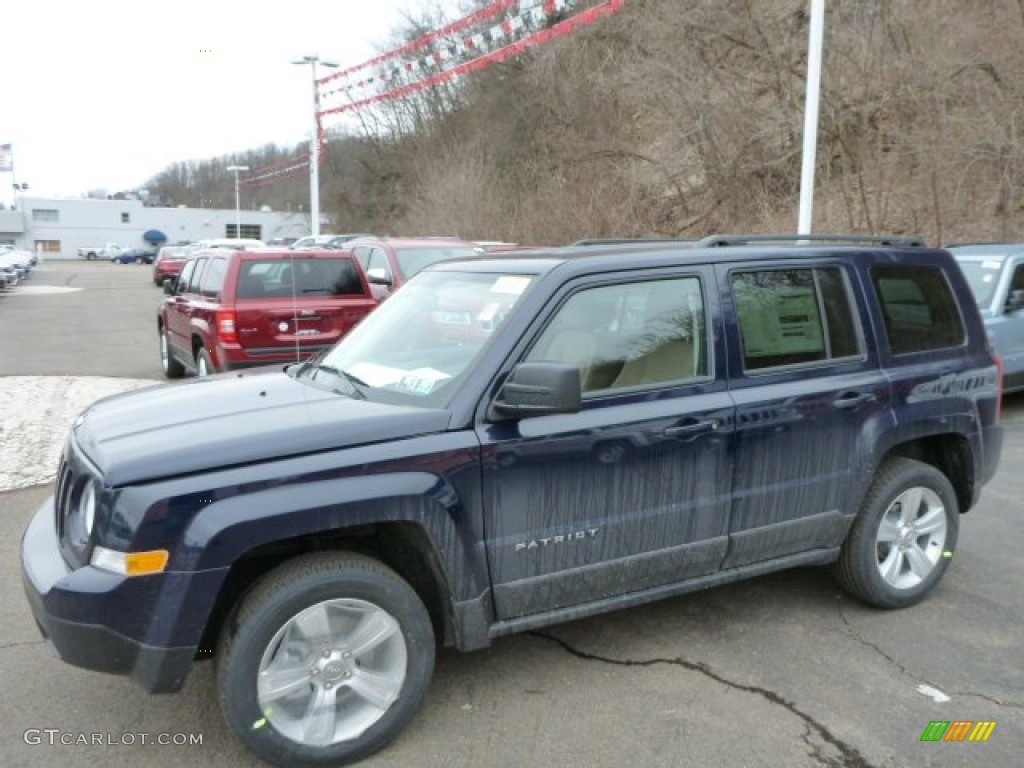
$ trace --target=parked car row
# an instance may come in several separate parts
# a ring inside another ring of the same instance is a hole
[[[436,238],[390,238],[360,237],[339,248],[318,247],[281,249],[236,241],[213,241],[184,247],[164,246],[154,262],[154,283],[163,286],[166,296],[160,307],[157,320],[162,371],[170,379],[192,373],[201,376],[217,372],[304,359],[328,349],[415,273],[436,262],[482,255],[483,249],[470,242]]]
[[[0,251],[0,291],[7,291],[12,290],[22,281],[26,279],[37,262],[37,256],[29,251],[5,249]]]

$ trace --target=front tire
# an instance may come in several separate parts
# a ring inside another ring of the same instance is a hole
[[[185,372],[184,366],[172,354],[168,338],[166,328],[160,330],[159,338],[161,365],[162,370],[166,378],[171,379],[181,378]]]
[[[867,494],[860,512],[848,535],[835,568],[836,577],[844,588],[867,603],[884,608],[903,608],[918,603],[935,587],[948,567],[957,541],[960,510],[955,492],[946,475],[930,465],[904,458],[892,458],[882,465]]]
[[[292,560],[271,573],[245,598],[236,617],[225,624],[217,659],[217,685],[222,713],[240,740],[260,758],[281,766],[338,766],[363,758],[388,744],[419,709],[434,667],[435,643],[430,617],[415,591],[391,569],[368,557],[351,553],[317,553]]]
[[[205,349],[201,349],[197,352],[195,360],[197,376],[202,377],[206,377],[216,372],[208,353]]]

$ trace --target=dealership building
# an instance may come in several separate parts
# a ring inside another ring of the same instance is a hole
[[[114,243],[125,248],[139,247],[166,242],[172,244],[235,236],[265,240],[302,237],[310,232],[309,213],[243,210],[157,206],[138,199],[51,198],[21,196],[13,210],[0,210],[0,243],[43,254],[47,259],[77,259],[78,249]],[[236,215],[241,231],[236,234]]]

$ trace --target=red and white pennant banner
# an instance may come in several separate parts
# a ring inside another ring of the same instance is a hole
[[[318,111],[318,117],[357,110],[390,100],[404,97],[515,57],[529,49],[571,34],[578,29],[621,10],[627,0],[604,0],[580,10],[587,0],[498,0],[481,9],[373,59],[317,80],[320,101],[329,100],[336,103]],[[239,183],[249,185],[260,185],[296,175],[309,168],[309,152],[258,169]],[[324,159],[324,135],[321,127],[319,133],[321,164]]]
[[[591,24],[602,17],[620,11],[626,0],[605,0],[584,10],[578,10],[579,0],[500,0],[466,17],[366,63],[318,80],[322,100],[337,102],[342,97],[347,103],[330,105],[320,111],[321,115],[353,111],[378,103],[407,96],[473,71],[477,71],[520,54],[527,49],[570,34],[580,27]],[[467,35],[468,31],[504,12],[508,12],[502,21]]]

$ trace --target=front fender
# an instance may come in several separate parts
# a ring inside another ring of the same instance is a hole
[[[455,599],[479,595],[486,585],[482,544],[472,540],[471,527],[462,523],[467,516],[456,490],[444,479],[427,472],[404,472],[332,479],[292,486],[270,488],[210,503],[183,533],[181,553],[172,562],[174,568],[181,570],[205,570],[227,567],[255,548],[281,540],[321,533],[328,534],[363,525],[392,522],[407,522],[419,525],[429,536]]]

